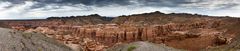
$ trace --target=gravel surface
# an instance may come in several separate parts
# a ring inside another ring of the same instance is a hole
[[[185,51],[183,50],[177,49],[166,46],[163,44],[154,44],[149,42],[145,42],[139,41],[141,42],[135,42],[128,44],[119,45],[115,47],[108,49],[108,51]],[[128,49],[132,47],[133,47],[135,48],[131,50]]]
[[[37,33],[31,33],[16,31],[10,29],[0,28],[0,51],[73,51],[70,48],[65,46],[65,45],[59,43],[52,39],[48,38],[41,34]]]

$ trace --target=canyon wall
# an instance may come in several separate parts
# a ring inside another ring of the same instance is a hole
[[[83,48],[87,51],[102,50],[120,44],[124,43],[128,43],[138,41],[147,41],[160,44],[161,43],[163,43],[169,46],[182,49],[193,50],[198,50],[206,48],[208,48],[216,46],[225,45],[231,43],[236,34],[240,32],[238,28],[240,24],[240,19],[238,18],[224,17],[216,17],[203,15],[191,14],[179,13],[165,14],[157,11],[157,12],[148,13],[140,14],[125,16],[120,16],[112,20],[112,18],[105,18],[98,15],[81,16],[63,17],[59,18],[55,17],[47,18],[49,19],[35,20],[24,20],[19,21],[13,20],[6,20],[0,21],[2,24],[0,26],[5,27],[11,28],[24,31],[35,32],[39,32],[43,33],[48,37],[54,38],[55,39],[65,44],[70,47],[75,48],[73,49]]]

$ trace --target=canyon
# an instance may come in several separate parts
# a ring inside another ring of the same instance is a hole
[[[81,49],[85,51],[105,51],[112,47],[127,43],[130,43],[138,41],[145,41],[158,44],[164,44],[167,46],[172,47],[177,49],[181,49],[193,51],[197,51],[205,49],[209,49],[220,46],[228,45],[236,41],[239,35],[240,31],[240,19],[235,17],[211,16],[194,14],[182,13],[173,13],[167,14],[158,11],[154,12],[148,13],[129,15],[125,15],[113,18],[109,17],[105,17],[95,14],[90,15],[86,16],[81,16],[59,17],[50,17],[46,19],[19,20],[0,20],[1,25],[0,26],[1,27],[13,29],[21,31],[30,32],[38,32],[43,34],[47,37],[53,38],[54,39],[77,51]]]

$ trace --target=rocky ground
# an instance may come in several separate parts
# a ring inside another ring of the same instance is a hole
[[[118,45],[107,50],[108,51],[184,51],[186,50],[171,48],[173,47],[169,47],[163,44],[156,44],[148,42],[138,41],[140,42],[135,42],[127,44],[124,44]]]
[[[1,38],[0,43],[0,51],[73,51],[73,50],[66,46],[60,43],[59,43],[53,39],[46,37],[43,35],[38,33],[34,33],[22,32],[8,29],[2,28],[0,28],[0,40]]]

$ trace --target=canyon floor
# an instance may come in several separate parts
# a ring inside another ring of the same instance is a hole
[[[29,35],[22,34],[28,38],[35,40],[30,42],[41,42],[44,40],[36,40],[39,37],[45,37],[42,39],[48,38],[52,40],[43,41],[49,43],[52,45],[40,44],[41,47],[49,47],[50,51],[58,51],[57,48],[65,49],[62,51],[69,51],[68,47],[75,51],[235,51],[239,50],[240,40],[240,18],[231,17],[215,16],[200,15],[196,14],[178,13],[173,13],[167,14],[158,11],[154,12],[148,13],[129,15],[125,15],[116,17],[106,17],[95,14],[86,16],[80,16],[58,17],[50,17],[46,19],[19,20],[0,20],[0,27],[11,29],[19,31],[24,32],[34,33],[33,37],[28,37]],[[1,33],[7,35],[14,35],[16,34]],[[34,49],[39,47],[33,47],[29,46]],[[38,33],[42,35],[34,35]],[[42,51],[48,51],[47,49]],[[8,32],[7,30],[3,32]],[[16,35],[21,35],[20,33]],[[11,39],[10,37],[6,39]],[[0,37],[0,38],[4,38],[5,37]],[[54,42],[54,44],[50,43]]]

